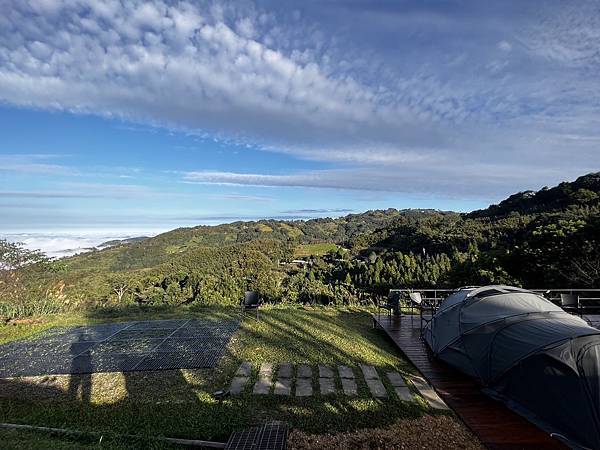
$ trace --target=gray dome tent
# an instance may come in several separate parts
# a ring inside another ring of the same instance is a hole
[[[480,288],[463,288],[447,297],[424,330],[424,338],[436,356],[469,375],[478,379],[488,394],[503,401],[510,407],[548,431],[559,435],[572,447],[600,448],[600,330],[591,327],[583,320],[567,313],[546,299],[532,292],[508,286],[489,286]]]

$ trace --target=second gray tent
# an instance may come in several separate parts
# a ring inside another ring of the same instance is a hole
[[[591,327],[583,320],[567,313],[546,299],[532,292],[508,286],[489,286],[475,289],[462,289],[446,298],[424,331],[424,337],[436,356],[469,375],[478,379],[489,393],[546,430],[561,436],[573,447],[600,448],[600,330]]]

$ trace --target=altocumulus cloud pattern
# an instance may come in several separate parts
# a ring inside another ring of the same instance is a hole
[[[90,2],[74,0],[3,1],[0,19],[0,101],[12,105],[125,118],[137,122],[250,144],[266,151],[324,163],[331,167],[287,174],[247,173],[195,170],[178,174],[184,182],[257,186],[292,186],[377,191],[414,192],[456,196],[505,194],[516,183],[548,183],[591,170],[597,162],[599,90],[597,80],[600,19],[596,2],[502,2],[495,5],[447,5],[435,11],[421,9],[418,2],[317,2],[309,4],[286,2],[248,2],[120,1]]]

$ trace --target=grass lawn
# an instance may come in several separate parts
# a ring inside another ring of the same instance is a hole
[[[413,371],[382,333],[372,329],[370,315],[363,309],[283,306],[263,309],[259,321],[247,315],[216,370],[177,370],[150,372],[108,373],[77,376],[49,376],[0,379],[0,422],[17,423],[106,433],[103,442],[105,447],[132,446],[130,442],[115,435],[164,436],[225,441],[232,431],[271,419],[284,420],[294,429],[307,433],[346,431],[390,425],[399,419],[419,417],[430,412],[423,401],[411,404],[398,401],[394,394],[385,400],[376,400],[370,396],[362,377],[358,377],[359,395],[355,397],[315,395],[303,398],[252,395],[249,388],[244,395],[227,399],[220,403],[210,393],[228,386],[234,372],[242,361],[254,362],[253,381],[257,379],[258,366],[261,362],[348,365],[355,367],[363,363],[375,366],[381,373],[390,368],[406,373]],[[0,342],[27,337],[48,327],[131,320],[200,316],[218,319],[226,315],[237,314],[238,310],[219,307],[187,308],[178,309],[126,310],[113,311],[108,310],[51,317],[39,323],[0,326]],[[3,448],[49,448],[80,448],[87,445],[96,446],[97,442],[76,441],[34,433],[0,430]],[[154,444],[150,440],[143,442],[146,448]]]

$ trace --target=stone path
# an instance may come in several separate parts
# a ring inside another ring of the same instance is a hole
[[[415,399],[413,394],[408,387],[405,382],[403,378],[398,372],[393,371],[387,373],[388,380],[393,387],[396,394],[400,400],[408,402],[413,402]]]
[[[340,365],[333,369],[325,365],[319,364],[316,373],[319,387],[313,386],[313,367],[307,364],[301,364],[296,367],[290,363],[279,364],[276,371],[274,365],[270,363],[264,363],[259,367],[258,378],[252,389],[253,393],[257,395],[266,395],[272,393],[276,395],[286,396],[309,397],[314,395],[315,390],[324,396],[339,394],[336,387],[336,377],[340,382],[344,396],[358,396],[358,385],[355,371],[352,367]],[[364,379],[372,396],[380,399],[388,397],[388,392],[385,385],[376,368],[368,365],[359,365],[360,373]],[[243,361],[234,375],[229,388],[232,395],[239,395],[245,392],[252,375],[252,363]],[[415,402],[415,396],[401,374],[395,370],[386,372],[387,380],[400,400],[408,402]],[[442,409],[448,408],[431,387],[420,377],[411,376],[411,382],[432,408]]]
[[[445,403],[438,395],[432,387],[422,377],[416,376],[411,376],[410,378],[413,384],[420,394],[427,402],[431,408],[435,409],[444,410],[448,410],[449,408]]]
[[[383,398],[387,397],[387,391],[378,374],[376,370],[373,366],[360,365],[361,370],[363,374],[368,387],[370,391],[373,396],[379,398]]]
[[[333,378],[334,375],[332,370],[326,366],[322,365],[320,365],[318,366],[319,374],[319,378]]]
[[[240,366],[236,372],[229,389],[232,395],[237,395],[241,394],[244,390],[250,379],[251,372],[252,366],[250,362],[243,362]]]
[[[343,366],[338,366],[338,373],[340,377],[343,391],[345,395],[352,396],[357,395],[357,386],[353,370],[350,367],[341,365]]]
[[[300,378],[312,378],[312,368],[308,365],[303,364],[298,366],[297,373],[297,377]]]
[[[319,378],[319,381],[320,391],[322,395],[331,395],[335,394],[335,388],[334,379],[332,378]]]
[[[278,372],[278,377],[275,383],[274,392],[277,395],[282,395],[287,396],[291,395],[292,378],[293,368],[291,363],[284,363],[279,366]]]
[[[322,395],[330,395],[335,394],[335,390],[334,375],[333,371],[329,368],[323,365],[318,366],[319,377],[319,381],[320,391]]]
[[[304,378],[296,380],[296,384],[295,397],[303,397],[312,396],[313,391],[312,388],[312,380],[308,378]]]
[[[278,375],[279,378],[292,378],[293,367],[291,363],[284,363],[279,366]]]
[[[245,389],[246,385],[248,384],[249,378],[247,377],[234,377],[231,382],[229,390],[232,395],[238,395],[242,393]]]
[[[296,397],[303,397],[312,396],[313,392],[312,385],[312,368],[308,365],[303,364],[298,366],[297,371],[297,376],[295,392]]]
[[[273,365],[270,363],[263,363],[260,368],[259,373],[259,378],[254,386],[253,391],[254,394],[262,395],[269,394],[272,383],[272,377]]]
[[[289,378],[279,378],[275,383],[274,392],[276,395],[280,395],[289,396],[291,393],[291,388],[292,380]]]

